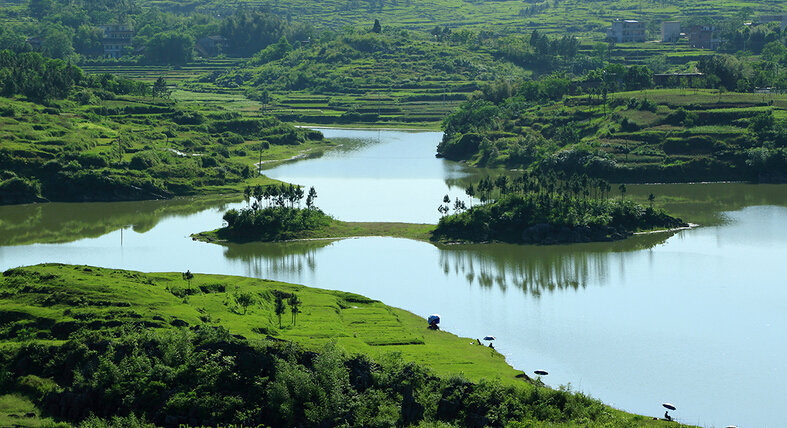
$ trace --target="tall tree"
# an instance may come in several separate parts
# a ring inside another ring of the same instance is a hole
[[[246,315],[248,307],[252,305],[255,301],[254,296],[251,292],[239,292],[235,297],[236,302],[243,307],[243,314]]]
[[[314,187],[312,185],[309,190],[306,200],[306,205],[308,209],[312,209],[315,205],[314,206],[314,201],[317,197],[317,193]]]
[[[188,289],[191,290],[191,281],[194,277],[194,275],[189,271],[191,270],[188,270],[182,274],[182,278],[187,281],[188,285]]]
[[[295,325],[296,323],[297,313],[300,312],[299,308],[302,302],[299,299],[295,293],[292,293],[287,302],[290,307],[291,312],[292,316],[292,324]]]
[[[156,97],[165,98],[169,98],[170,94],[165,80],[163,77],[159,77],[154,83],[152,89],[152,96],[155,100]]]
[[[275,296],[275,302],[274,311],[278,318],[279,328],[282,328],[281,321],[281,317],[284,312],[286,308],[284,303],[283,298],[280,292],[277,292]]]

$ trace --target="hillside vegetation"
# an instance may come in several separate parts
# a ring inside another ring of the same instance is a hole
[[[167,100],[166,88],[160,88],[156,98],[146,96],[150,89],[147,85],[108,75],[85,75],[79,69],[56,60],[43,60],[39,54],[15,54],[4,50],[0,74],[7,76],[0,84],[6,97],[0,99],[0,197],[0,203],[18,203],[47,200],[58,201],[98,201],[155,199],[209,192],[242,191],[241,183],[265,181],[258,176],[256,163],[265,159],[285,159],[310,150],[329,146],[318,132],[299,129],[270,117],[251,117],[228,111],[200,109]],[[68,79],[63,78],[61,69],[68,70]]]
[[[513,95],[497,103],[480,98],[469,102],[446,120],[446,133],[437,150],[439,155],[454,160],[464,160],[472,164],[583,173],[617,182],[671,182],[735,180],[784,181],[787,164],[787,97],[778,95],[724,93],[717,90],[689,89],[662,89],[609,93],[606,100],[594,95],[570,96],[558,101],[528,101],[516,87]]]
[[[255,279],[202,274],[144,273],[93,267],[49,264],[9,270],[0,278],[0,386],[7,395],[0,396],[0,420],[12,423],[40,424],[50,418],[70,423],[99,424],[98,418],[117,418],[127,426],[140,423],[138,416],[158,425],[264,424],[274,426],[304,426],[325,425],[374,426],[436,424],[493,426],[543,424],[589,425],[658,424],[647,418],[625,414],[579,393],[545,388],[508,367],[500,353],[444,332],[428,330],[424,319],[359,295]],[[9,416],[5,404],[30,411],[28,416]]]

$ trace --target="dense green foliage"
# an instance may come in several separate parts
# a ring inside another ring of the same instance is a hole
[[[610,185],[602,180],[591,179],[586,176],[536,175],[524,174],[509,181],[507,176],[500,176],[495,179],[485,178],[475,188],[472,184],[465,190],[468,195],[478,195],[483,205],[473,206],[468,210],[457,200],[454,206],[454,214],[442,217],[432,236],[435,240],[499,241],[515,243],[542,243],[575,242],[621,239],[633,232],[647,229],[684,227],[688,224],[651,207],[645,208],[635,202],[624,199],[625,185],[620,186],[621,198],[615,201],[606,197],[611,189]],[[442,206],[444,214],[448,212],[448,206]],[[447,195],[443,202],[451,202]]]
[[[14,384],[25,385],[47,415],[72,422],[83,420],[91,414],[107,418],[117,415],[144,414],[148,420],[159,425],[191,424],[196,426],[232,423],[253,426],[259,424],[271,426],[406,426],[426,421],[461,425],[500,426],[516,421],[564,422],[574,420],[602,424],[609,420],[603,404],[581,394],[537,387],[526,389],[503,385],[495,381],[472,382],[462,377],[440,378],[421,367],[392,356],[374,361],[362,355],[350,356],[334,346],[326,346],[320,353],[308,352],[289,342],[266,341],[255,345],[234,337],[222,328],[199,327],[193,331],[176,329],[166,332],[127,331],[117,336],[93,334],[70,340],[60,346],[27,345],[12,353],[5,353],[0,363],[10,376],[4,380],[6,388]]]
[[[7,97],[22,94],[31,99],[38,100],[45,100],[53,98],[62,98],[68,95],[74,86],[82,81],[83,75],[80,69],[72,64],[68,64],[60,60],[45,59],[39,53],[30,53],[16,54],[12,51],[4,50],[0,52],[0,94]]]

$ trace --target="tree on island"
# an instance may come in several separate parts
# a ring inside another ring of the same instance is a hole
[[[314,187],[312,185],[309,190],[306,200],[306,205],[308,209],[311,209],[315,207],[314,202],[314,201],[317,197],[317,193]]]
[[[627,189],[625,184],[620,184],[618,188],[621,194],[621,199],[624,199]]]
[[[650,204],[650,208],[653,209],[653,204],[655,200],[655,195],[652,193],[650,193],[648,197],[648,200]]]
[[[471,208],[473,204],[473,199],[475,194],[475,190],[472,184],[470,184],[465,190],[465,194],[470,198]]]
[[[278,318],[279,328],[282,328],[281,321],[281,317],[285,310],[285,306],[281,292],[276,292],[275,297],[275,302],[274,311]]]
[[[295,325],[296,323],[297,313],[300,312],[299,308],[302,302],[299,299],[295,293],[292,293],[287,302],[290,307],[291,312],[292,316],[292,324]]]
[[[447,214],[450,209],[448,205],[446,204],[450,204],[451,200],[449,196],[446,194],[443,199],[443,204],[438,205],[438,213],[439,211],[442,216],[444,216]]]

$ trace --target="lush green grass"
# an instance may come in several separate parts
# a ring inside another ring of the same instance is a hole
[[[32,401],[27,397],[18,393],[0,395],[0,426],[7,427],[19,426],[30,427],[38,427],[52,424],[52,419],[40,419],[40,412]]]
[[[32,340],[50,343],[62,342],[70,336],[63,331],[112,330],[123,324],[144,325],[154,329],[170,329],[172,321],[181,320],[190,325],[220,325],[251,340],[262,340],[268,336],[295,341],[315,350],[334,340],[349,352],[369,354],[376,357],[399,351],[407,360],[420,362],[442,376],[463,372],[469,379],[498,378],[506,384],[523,384],[516,376],[519,372],[507,365],[501,355],[488,348],[471,344],[472,339],[460,338],[445,332],[426,329],[425,319],[400,309],[389,307],[380,302],[346,292],[314,289],[300,285],[248,278],[196,273],[190,284],[178,273],[142,273],[92,267],[50,264],[14,270],[25,275],[43,279],[32,293],[19,289],[31,280],[15,274],[5,277],[0,300],[3,321],[0,340],[6,346],[19,346]],[[273,309],[273,290],[289,293],[295,292],[304,303],[294,325],[288,312],[283,316],[281,329]],[[244,314],[235,297],[240,293],[252,293],[257,301]]]

